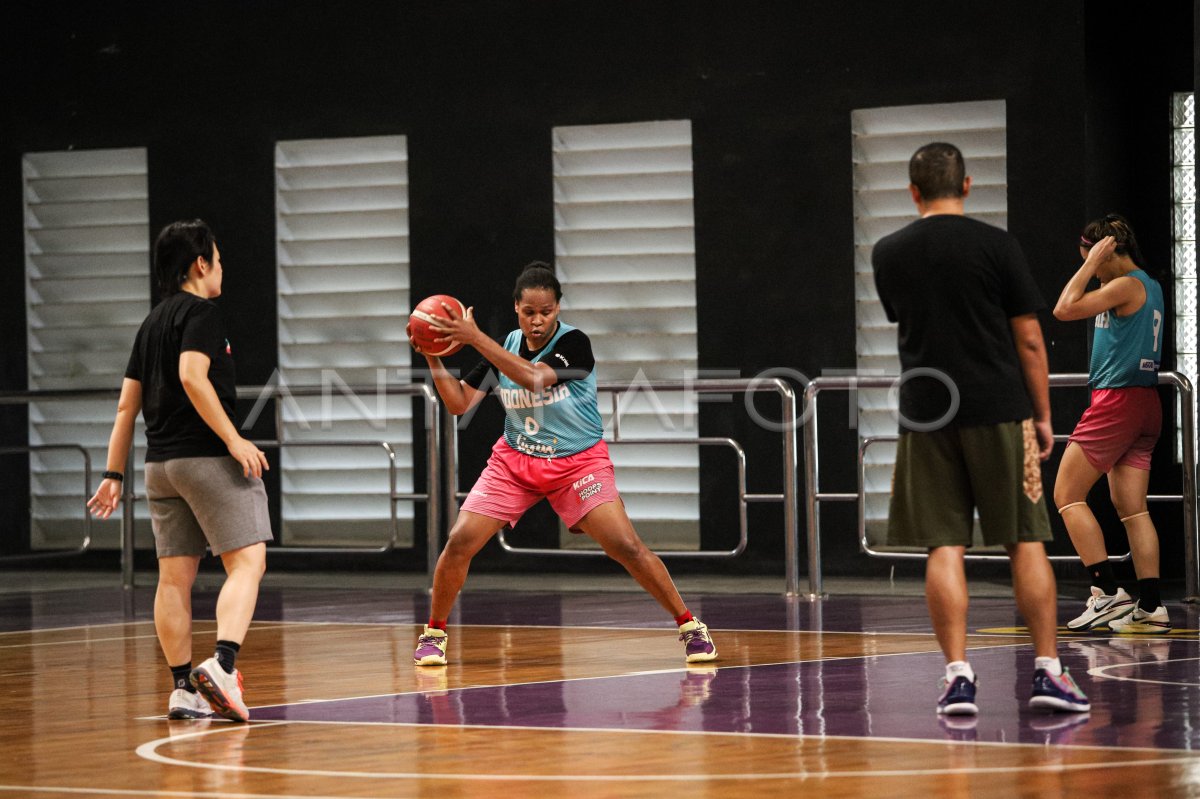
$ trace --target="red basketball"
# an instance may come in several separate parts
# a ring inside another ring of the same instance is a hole
[[[430,322],[436,317],[447,319],[451,318],[443,303],[455,309],[460,318],[466,316],[466,308],[460,301],[449,295],[440,294],[427,297],[418,304],[411,313],[407,330],[420,348],[422,353],[439,357],[451,355],[461,349],[462,344],[454,342],[436,342],[442,336],[430,326]]]

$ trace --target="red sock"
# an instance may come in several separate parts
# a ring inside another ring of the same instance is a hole
[[[693,620],[693,617],[690,611],[685,609],[685,611],[680,615],[675,617],[675,621],[677,626],[681,626],[689,621]]]
[[[446,620],[435,620],[431,618],[428,623],[428,627],[441,630],[446,632]]]

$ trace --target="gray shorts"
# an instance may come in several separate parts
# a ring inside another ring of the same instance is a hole
[[[146,464],[145,481],[158,557],[185,556],[203,556],[207,545],[215,555],[272,539],[266,492],[261,478],[243,477],[242,468],[231,456],[180,458]]]

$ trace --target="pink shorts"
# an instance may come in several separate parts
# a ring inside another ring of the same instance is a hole
[[[1126,387],[1122,388],[1095,389],[1091,392],[1090,403],[1069,439],[1079,445],[1088,461],[1096,470],[1106,474],[1116,465],[1126,465],[1149,471],[1151,464],[1151,457],[1161,431],[1162,413],[1158,392],[1155,387]]]
[[[599,505],[619,499],[613,466],[608,451],[606,442],[602,440],[588,449],[570,456],[548,459],[533,457],[516,451],[501,437],[494,446],[486,466],[460,509],[493,518],[505,520],[514,525],[529,508],[545,497],[568,528],[574,527],[585,515]]]

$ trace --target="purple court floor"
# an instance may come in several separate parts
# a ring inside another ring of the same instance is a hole
[[[939,719],[934,710],[943,658],[937,653],[896,654],[744,666],[693,668],[528,684],[464,688],[254,708],[254,720],[501,726],[580,729],[655,730],[1018,743],[1054,743],[1181,750],[1200,750],[1200,650],[1196,608],[1173,602],[1169,607],[1177,631],[1166,637],[1063,636],[1059,646],[1063,661],[1089,693],[1094,709],[1088,714],[1045,714],[1027,710],[1033,651],[1002,636],[1021,624],[1011,599],[973,599],[969,631],[998,636],[994,647],[984,638],[972,639],[971,661],[980,678],[978,718]],[[690,608],[713,629],[763,630],[881,634],[931,632],[922,597],[837,596],[815,603],[770,594],[691,596]],[[671,628],[651,599],[639,593],[548,593],[466,592],[456,608],[451,625]],[[302,589],[274,588],[262,592],[256,619],[266,621],[414,624],[425,621],[429,598],[421,591]],[[120,590],[56,591],[0,595],[0,631],[28,630],[152,620],[152,587],[126,593]],[[198,619],[212,618],[215,593],[198,593],[194,609]],[[1070,617],[1079,603],[1060,603],[1059,618]]]

